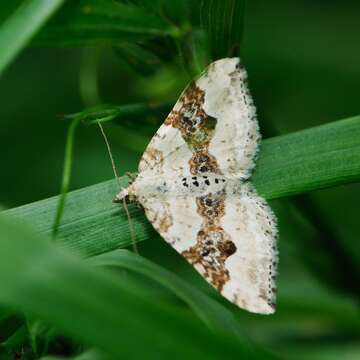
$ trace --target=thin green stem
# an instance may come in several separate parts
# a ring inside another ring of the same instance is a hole
[[[62,179],[58,204],[56,211],[55,218],[52,229],[52,236],[55,240],[57,234],[64,210],[66,198],[70,185],[71,176],[73,160],[73,151],[74,147],[75,133],[80,121],[79,119],[74,119],[71,123],[68,130],[65,149],[64,164]]]

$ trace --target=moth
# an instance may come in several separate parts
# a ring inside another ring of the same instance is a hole
[[[141,204],[149,221],[165,240],[191,264],[214,287],[227,299],[242,308],[255,313],[269,314],[275,312],[275,279],[277,263],[277,250],[276,246],[277,230],[276,219],[271,209],[248,180],[254,167],[260,141],[260,136],[255,107],[247,86],[247,74],[239,58],[224,58],[210,64],[201,75],[187,86],[172,110],[147,147],[139,164],[138,174],[134,182],[116,196],[115,201],[136,201]]]

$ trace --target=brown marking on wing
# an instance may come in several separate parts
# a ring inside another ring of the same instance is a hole
[[[248,306],[247,307],[247,302],[243,299],[242,299],[237,295],[239,294],[235,294],[233,300],[234,303],[239,305],[242,308],[246,309]]]
[[[228,240],[223,242],[218,245],[219,251],[223,254],[227,255],[227,257],[230,256],[236,252],[236,248],[237,249],[235,245],[232,241]]]
[[[220,219],[220,218],[224,216],[225,212],[225,195],[223,192],[216,194],[211,193],[204,196],[198,197],[196,198],[197,208],[197,212],[204,218],[206,226],[208,227],[213,224],[217,223]]]
[[[229,273],[225,266],[225,262],[227,258],[236,252],[236,247],[229,236],[220,225],[220,219],[225,215],[225,192],[221,192],[214,194],[210,194],[196,198],[197,206],[197,212],[201,215],[204,220],[201,230],[197,233],[197,241],[196,245],[181,253],[186,259],[198,269],[211,284],[221,292],[225,283],[230,279]]]
[[[154,211],[152,207],[144,207],[145,212],[147,217],[152,224],[155,229],[162,235],[163,235],[168,232],[169,228],[173,225],[173,219],[170,212],[169,205],[164,203],[162,207],[158,208],[160,209],[156,211]]]
[[[168,230],[173,224],[172,217],[168,215],[164,216],[159,220],[158,227],[160,233],[166,233]]]
[[[188,87],[179,100],[180,106],[180,110],[173,110],[163,124],[172,126],[180,131],[183,138],[194,153],[189,162],[191,173],[195,175],[200,173],[211,172],[221,174],[216,158],[209,153],[208,148],[216,126],[217,120],[211,116],[207,115],[203,108],[205,92],[195,85],[193,81]]]
[[[195,175],[200,173],[204,173],[211,172],[215,174],[221,174],[216,158],[213,156],[207,151],[198,151],[200,152],[195,152],[189,162],[190,168],[191,173]]]
[[[197,235],[197,241],[196,245],[187,250],[182,252],[182,255],[199,270],[214,287],[221,291],[224,285],[230,278],[229,273],[225,266],[225,260],[236,251],[236,247],[229,236],[220,225],[220,219],[225,215],[225,192],[220,192],[215,194],[208,194],[196,199],[197,207],[197,211],[203,219],[203,224],[201,229]],[[179,107],[172,111],[164,122],[165,125],[174,127],[180,131],[183,138],[193,152],[193,157],[189,160],[190,172],[194,175],[208,173],[221,174],[219,166],[215,157],[209,153],[209,146],[216,126],[217,120],[211,116],[207,115],[203,108],[205,96],[205,92],[195,85],[193,81],[188,87],[179,100]]]
[[[163,155],[162,151],[152,147],[148,147],[144,153],[140,162],[139,165],[138,171],[141,172],[148,168],[153,168],[156,166],[160,168],[162,166],[163,162]]]

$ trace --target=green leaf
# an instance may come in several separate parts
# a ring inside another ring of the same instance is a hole
[[[26,45],[33,36],[56,11],[65,0],[23,0],[20,4],[5,20],[0,26],[0,75],[6,67]]]
[[[17,316],[14,316],[14,312],[9,309],[7,309],[8,313],[8,315],[0,320],[0,347],[10,338],[22,327],[24,323],[23,319]]]
[[[140,284],[120,281],[113,272],[91,266],[64,249],[58,248],[47,239],[39,237],[27,228],[0,218],[0,280],[2,288],[0,295],[0,303],[22,312],[26,312],[61,329],[67,334],[88,345],[96,347],[118,358],[140,358],[145,354],[148,359],[158,359],[159,355],[179,359],[189,358],[210,359],[228,358],[232,355],[255,358],[233,341],[225,340],[219,334],[215,337],[203,326],[178,308],[174,309],[157,300],[151,301],[143,297]]]
[[[158,282],[173,292],[189,305],[192,309],[204,322],[209,328],[215,332],[220,330],[224,333],[228,333],[233,336],[237,337],[239,341],[246,339],[246,335],[241,331],[239,324],[235,319],[232,313],[224,307],[174,274],[144,258],[127,250],[116,250],[111,252],[107,253],[91,258],[91,263],[102,266],[111,266],[122,267],[139,273]]]
[[[201,8],[201,22],[206,32],[208,40],[211,57],[214,60],[226,57],[239,56],[239,50],[243,29],[244,14],[245,0],[203,0]]]
[[[262,143],[256,168],[251,180],[261,195],[268,199],[273,199],[302,193],[321,188],[352,182],[360,179],[360,117],[354,117],[291,134],[266,139]],[[116,181],[111,180],[99,184],[71,192],[68,196],[63,218],[58,234],[58,241],[79,252],[86,255],[94,255],[130,245],[131,241],[127,217],[122,206],[112,204],[112,200],[119,189]],[[4,213],[11,215],[24,222],[32,224],[38,231],[50,234],[58,200],[58,196],[48,199],[5,211]],[[149,239],[154,233],[150,224],[145,218],[143,211],[134,205],[130,205],[129,210],[135,228],[137,241]],[[121,186],[127,186],[127,178],[120,178]]]
[[[126,43],[121,46],[114,48],[116,54],[132,68],[136,72],[140,74],[146,75],[150,75],[154,73],[158,70],[161,65],[161,59],[157,55],[152,52],[148,50],[143,48],[140,44],[132,43]]]
[[[360,357],[360,348],[359,343],[354,341],[354,342],[336,344],[336,343],[316,345],[314,344],[310,346],[292,346],[285,350],[286,354],[286,358],[294,360],[300,360],[304,359],[311,360],[335,360],[339,359],[352,360],[358,360]]]
[[[68,2],[36,37],[33,42],[34,45],[59,46],[80,46],[101,43],[116,45],[126,42],[151,38],[157,36],[166,36],[178,31],[156,13],[147,11],[142,7],[122,3],[110,0],[78,0]]]
[[[74,144],[75,134],[80,120],[76,117],[71,123],[68,130],[65,149],[64,164],[63,174],[60,191],[58,207],[57,209],[53,226],[53,230],[52,234],[55,238],[60,224],[65,205],[66,197],[69,190],[71,177],[72,164],[73,158]]]
[[[150,1],[146,0],[130,0],[130,2],[135,3],[149,10],[152,10],[180,26],[188,23],[191,13],[191,12],[195,12],[198,10],[197,5],[197,1],[185,0],[170,0],[172,1],[164,0],[154,0]]]
[[[14,333],[7,339],[4,342],[0,343],[0,347],[3,347],[10,350],[16,348],[20,346],[24,346],[29,340],[29,334],[27,328],[23,325]]]
[[[91,349],[85,351],[79,355],[71,358],[67,357],[63,357],[47,356],[41,358],[40,360],[63,360],[67,359],[76,360],[113,360],[113,357],[106,355],[102,352],[99,351],[95,349]]]
[[[260,157],[253,175],[252,180],[259,191],[265,198],[270,199],[304,193],[314,190],[357,181],[360,177],[360,115],[352,118],[334,122],[286,135],[265,140],[260,150]]]

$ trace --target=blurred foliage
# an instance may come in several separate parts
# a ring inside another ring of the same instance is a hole
[[[216,59],[224,57],[239,56],[240,45],[243,29],[243,21],[245,0],[233,0],[229,1],[215,0],[202,1],[201,14],[201,18],[204,29],[206,29],[209,50],[212,58]]]
[[[0,16],[1,31],[0,36],[0,47],[2,51],[0,55],[0,74],[4,69],[14,58],[21,49],[26,46],[30,39],[62,4],[64,0],[27,0],[20,2],[15,2],[15,4],[7,5],[3,6],[4,10]]]
[[[255,101],[264,138],[307,129],[317,148],[329,151],[313,127],[360,114],[360,105],[358,96],[360,49],[358,45],[360,5],[358,1],[279,1],[205,0],[70,0],[60,7],[63,1],[16,0],[0,4],[0,76],[1,116],[0,147],[3,170],[0,179],[0,208],[8,209],[58,194],[62,175],[65,139],[71,121],[80,115],[82,121],[76,132],[70,189],[78,189],[113,177],[105,145],[97,126],[86,126],[99,119],[103,120],[120,173],[134,171],[145,146],[162,121],[188,81],[213,59],[240,54],[248,71],[251,91]],[[262,358],[319,359],[358,359],[360,355],[359,285],[360,261],[359,184],[353,183],[305,194],[271,201],[280,223],[280,272],[278,282],[278,309],[275,315],[267,317],[246,313],[228,303],[217,294],[143,221],[136,225],[141,241],[139,258],[117,256],[116,252],[100,255],[85,263],[75,253],[93,255],[110,251],[116,241],[129,245],[129,231],[126,221],[112,215],[99,217],[88,234],[82,226],[99,214],[107,214],[104,202],[95,198],[112,199],[112,188],[85,188],[65,203],[64,221],[77,220],[63,229],[76,245],[63,251],[25,227],[2,220],[0,226],[0,359],[21,359],[70,357],[75,359],[142,358],[161,358],[159,354],[182,358]],[[52,227],[56,202],[52,200],[52,209],[41,203],[9,211],[32,219],[33,227]],[[339,151],[358,146],[354,124],[350,134],[340,127],[338,141],[330,144],[334,151],[333,164],[345,167],[351,161],[356,164],[356,154],[347,158]],[[279,148],[273,156],[265,151],[275,139],[264,142],[264,162],[259,164],[268,180],[273,176],[275,189],[286,177],[276,177],[277,168],[266,168],[262,164],[279,162],[284,175],[290,155]],[[311,153],[311,143],[297,143],[298,134],[290,134],[292,155]],[[236,339],[226,330],[231,323],[241,331]],[[122,224],[120,236],[111,225],[116,219]],[[98,261],[114,267],[107,269],[92,266]],[[298,175],[301,183],[306,173],[299,164]],[[203,314],[199,313],[200,298],[204,303]],[[75,203],[80,195],[89,202]],[[141,210],[131,209],[136,218]],[[192,288],[195,296],[190,304]]]

